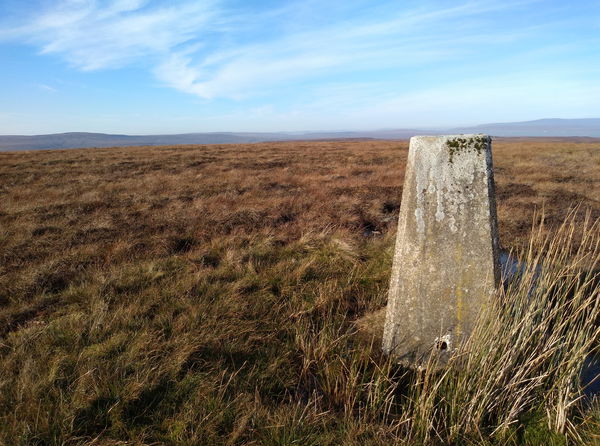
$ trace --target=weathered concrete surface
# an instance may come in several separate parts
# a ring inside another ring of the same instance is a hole
[[[400,212],[397,238],[392,271],[383,337],[383,351],[397,358],[399,362],[416,365],[426,360],[431,352],[439,353],[442,363],[471,330],[482,307],[490,296],[499,280],[497,224],[490,137],[483,135],[454,135],[450,136],[421,136],[411,138]]]

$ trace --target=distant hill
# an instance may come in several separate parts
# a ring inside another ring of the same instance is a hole
[[[543,136],[552,137],[600,137],[600,118],[591,118],[587,119],[542,119],[530,121],[502,123],[498,123],[484,124],[476,126],[453,129],[462,133],[486,133],[494,136],[513,137]]]
[[[121,135],[97,133],[72,132],[67,133],[25,136],[15,135],[0,136],[0,150],[26,150],[51,149],[106,147],[123,146],[197,144],[233,143],[243,143],[264,141],[264,137],[251,134],[233,133],[204,133],[161,135]]]
[[[446,129],[397,129],[366,131],[297,132],[251,133],[236,132],[172,134],[173,135],[123,135],[77,132],[29,136],[17,135],[0,135],[0,151],[105,147],[154,145],[205,144],[248,143],[270,141],[336,139],[357,139],[361,138],[378,139],[406,139],[417,134],[484,133],[501,137],[600,137],[600,118],[588,119],[547,119],[519,122],[482,124],[477,126]]]

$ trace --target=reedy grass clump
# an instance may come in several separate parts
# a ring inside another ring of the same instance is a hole
[[[470,338],[461,346],[442,372],[435,371],[434,359],[425,372],[418,373],[409,410],[411,414],[410,435],[424,442],[455,443],[468,439],[482,443],[505,442],[518,444],[531,441],[526,435],[535,423],[543,422],[541,442],[570,440],[586,444],[598,431],[592,416],[586,413],[580,376],[584,362],[589,355],[597,354],[600,335],[600,220],[591,221],[589,216],[580,224],[576,223],[574,210],[556,231],[546,232],[542,223],[533,229],[528,248],[514,254],[521,263],[516,275],[490,300]]]

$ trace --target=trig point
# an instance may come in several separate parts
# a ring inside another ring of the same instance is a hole
[[[497,222],[490,137],[485,135],[455,135],[451,136],[419,136],[411,138],[405,177],[383,337],[383,350],[406,365],[420,365],[434,351],[443,363],[464,337],[470,333],[482,307],[490,297],[499,279]]]

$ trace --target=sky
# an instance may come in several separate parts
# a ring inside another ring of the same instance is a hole
[[[234,131],[239,132],[345,130],[367,130],[401,128],[436,128],[548,118],[579,118],[600,117],[600,1],[502,0],[435,1],[311,0],[0,0],[0,134],[39,134],[75,131],[140,134]]]

